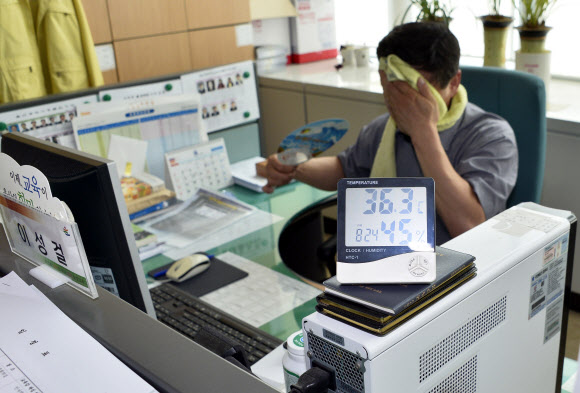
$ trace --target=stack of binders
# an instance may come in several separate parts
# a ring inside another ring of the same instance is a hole
[[[475,258],[471,255],[440,247],[436,247],[436,267],[437,277],[433,283],[425,284],[368,284],[354,285],[340,284],[334,276],[324,282],[325,292],[317,297],[317,311],[325,315],[338,320],[365,331],[381,336],[386,334],[424,309],[474,277],[477,270],[474,263]]]

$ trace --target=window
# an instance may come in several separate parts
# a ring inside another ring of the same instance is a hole
[[[390,31],[391,27],[388,22],[389,11],[388,1],[382,0],[335,0],[335,13],[338,45],[363,45],[376,47],[379,41]]]
[[[388,33],[394,24],[399,22],[409,4],[409,0],[335,0],[337,39],[339,45],[350,44],[376,46],[380,39]],[[547,19],[547,25],[554,27],[547,37],[546,48],[552,51],[551,70],[553,75],[576,78],[580,78],[580,53],[575,30],[576,18],[580,13],[580,0],[558,0]],[[458,38],[463,55],[475,57],[472,64],[483,64],[477,58],[483,58],[483,27],[479,17],[489,13],[488,0],[447,0],[453,9],[450,28]],[[516,51],[520,46],[517,30],[511,28],[509,32],[506,56],[508,60],[514,60]],[[519,24],[518,17],[510,0],[502,0],[501,14],[515,16],[515,21],[512,27]],[[406,20],[414,20],[418,10],[411,8]]]
[[[580,46],[577,40],[576,19],[580,13],[580,1],[576,0],[559,0],[555,5],[551,14],[547,20],[547,25],[554,27],[548,35],[546,43],[546,48],[552,51],[551,66],[551,71],[553,75],[569,77],[580,78]]]

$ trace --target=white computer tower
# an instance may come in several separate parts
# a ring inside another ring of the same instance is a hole
[[[492,393],[509,392],[544,393],[556,391],[561,376],[558,367],[567,317],[567,309],[564,304],[567,269],[570,274],[576,224],[576,217],[569,212],[552,210],[528,202],[509,209],[442,246],[476,256],[477,276],[383,337],[375,336],[315,312],[303,320],[307,353],[311,361],[333,370],[336,375],[336,392],[357,393],[417,392],[422,393]]]

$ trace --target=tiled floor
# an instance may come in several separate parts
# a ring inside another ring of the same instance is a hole
[[[580,313],[575,311],[570,311],[569,315],[567,331],[567,338],[565,352],[565,357],[575,360],[578,360],[578,353],[580,345]]]

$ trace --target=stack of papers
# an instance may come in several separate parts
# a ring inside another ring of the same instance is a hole
[[[265,158],[259,157],[253,157],[238,162],[231,165],[231,170],[234,181],[234,183],[257,192],[263,192],[262,189],[267,183],[267,179],[256,174],[256,164],[265,160]]]
[[[0,279],[0,309],[2,313],[0,327],[0,392],[82,392],[86,393],[121,392],[150,393],[156,391],[59,310],[53,303],[34,287],[27,285],[17,274],[13,272]]]

